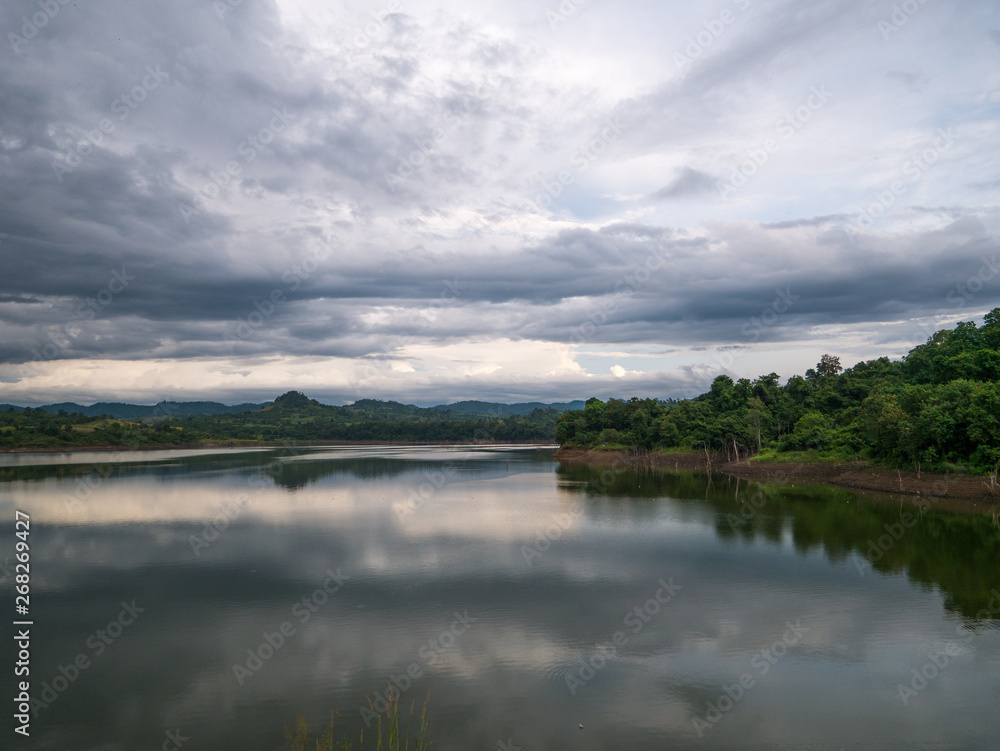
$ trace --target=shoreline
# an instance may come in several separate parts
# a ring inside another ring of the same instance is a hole
[[[1000,487],[990,492],[988,477],[923,472],[918,475],[914,470],[895,470],[860,461],[841,463],[774,461],[729,461],[723,456],[696,452],[674,453],[645,453],[557,448],[551,456],[555,461],[580,463],[595,466],[617,466],[644,467],[680,471],[711,471],[754,482],[790,484],[828,484],[864,493],[908,498],[911,503],[971,511],[1000,505]],[[0,448],[0,455],[86,452],[101,453],[215,449],[265,449],[299,447],[377,446],[503,446],[554,447],[553,442],[502,442],[390,441],[359,440],[355,441],[331,441],[259,442],[217,441],[183,444],[134,446],[118,445]]]
[[[220,441],[180,444],[121,445],[106,444],[89,446],[39,447],[0,447],[0,455],[7,454],[63,453],[82,452],[108,452],[177,450],[191,450],[225,448],[238,449],[242,448],[257,449],[316,446],[321,447],[354,446],[362,445],[367,446],[525,446],[554,447],[558,445],[549,441],[535,442],[477,442],[455,441],[391,441],[358,440],[354,441],[306,441],[276,442],[264,441],[260,442]]]
[[[652,467],[661,469],[714,471],[738,478],[758,482],[776,482],[784,484],[827,484],[854,490],[909,497],[923,505],[932,504],[936,507],[954,507],[958,510],[982,510],[982,504],[996,506],[1000,501],[1000,486],[990,491],[988,477],[922,472],[918,475],[914,470],[895,470],[860,461],[843,463],[803,462],[775,462],[729,461],[719,456],[707,457],[704,453],[652,454],[638,454],[622,451],[601,451],[559,448],[552,457],[561,462],[575,462],[599,466],[611,466],[624,461],[626,465]]]

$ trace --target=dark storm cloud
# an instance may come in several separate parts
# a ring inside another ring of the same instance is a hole
[[[39,6],[20,0],[0,9],[0,192],[0,361],[13,364],[39,359],[40,348],[58,337],[56,359],[234,358],[281,356],[392,359],[405,342],[449,343],[496,338],[571,343],[580,324],[600,320],[588,344],[747,345],[743,327],[783,294],[794,299],[777,323],[758,333],[759,341],[793,341],[814,326],[897,320],[940,313],[948,294],[997,253],[992,210],[934,206],[941,196],[905,196],[893,210],[899,219],[950,221],[944,229],[845,234],[841,228],[853,216],[839,203],[757,221],[708,222],[694,230],[634,218],[598,226],[545,221],[522,199],[560,170],[562,155],[600,131],[607,117],[620,116],[627,135],[614,145],[620,158],[687,149],[703,134],[717,141],[703,149],[715,162],[689,155],[667,186],[642,188],[664,210],[710,198],[731,158],[725,143],[740,117],[772,98],[794,107],[830,69],[805,63],[874,32],[883,8],[825,1],[807,8],[777,1],[742,8],[714,43],[675,75],[601,106],[588,106],[590,92],[536,75],[534,41],[484,30],[475,24],[392,13],[360,48],[348,17],[343,36],[315,46],[272,2],[248,0],[220,15],[206,2],[67,4],[29,39],[21,30]],[[917,84],[915,68],[899,65],[863,80]],[[534,383],[482,387],[530,398]],[[597,173],[611,158],[583,176],[608,193]],[[797,78],[769,83],[790,70]],[[996,181],[969,183],[987,191]]]
[[[197,269],[141,257],[90,274],[84,294],[91,299],[119,267],[136,278],[93,321],[80,323],[85,332],[65,356],[160,357],[260,354],[363,356],[379,350],[381,340],[391,336],[424,336],[443,341],[473,336],[516,336],[569,342],[573,328],[597,316],[613,300],[614,309],[593,339],[606,342],[739,342],[741,327],[782,295],[793,300],[780,324],[762,333],[764,341],[799,337],[802,326],[904,318],[939,311],[948,292],[997,255],[997,244],[976,219],[956,223],[949,229],[885,242],[879,254],[851,245],[843,232],[819,221],[805,220],[755,229],[733,228],[724,236],[692,237],[662,229],[619,224],[599,230],[569,230],[522,251],[480,258],[413,256],[379,272],[340,257],[301,282],[297,290],[280,276],[209,266]],[[72,304],[49,310],[36,304],[22,316],[6,315],[5,329],[20,335],[5,338],[7,359],[29,358],[28,332],[75,317]],[[281,297],[268,322],[241,339],[236,328],[277,291]],[[68,272],[38,285],[35,295],[73,292],[75,281]],[[804,243],[824,252],[789,256],[772,251],[769,244]],[[383,323],[362,321],[358,313],[376,309],[399,309]],[[459,293],[446,306],[440,301],[451,284]],[[405,311],[431,310],[423,319]],[[238,338],[234,348],[226,344],[226,336]]]
[[[851,219],[850,215],[844,214],[835,214],[830,215],[775,222],[765,223],[761,225],[767,229],[792,229],[802,227],[815,227],[841,224]]]
[[[649,94],[621,103],[621,114],[632,130],[629,143],[635,145],[682,143],[698,132],[725,129],[737,114],[734,107],[738,100],[754,98],[773,72],[777,58],[804,60],[815,54],[816,48],[843,42],[845,36],[855,34],[864,21],[849,4],[829,1],[803,7],[795,3],[772,3],[758,7],[751,14],[749,4],[735,11],[731,25],[724,27],[717,41],[709,48],[698,45],[702,52],[694,57],[691,50],[680,44],[675,52],[679,77],[673,78]],[[701,27],[693,27],[692,39],[705,30]],[[706,11],[706,22],[716,20]]]
[[[678,199],[717,191],[721,187],[722,181],[708,174],[685,166],[670,183],[653,194],[653,199],[664,200]]]
[[[1000,188],[1000,179],[995,180],[968,183],[967,186],[979,190],[995,190]]]
[[[918,92],[922,90],[926,78],[920,71],[904,71],[894,70],[886,73],[887,78],[898,81],[912,91]]]

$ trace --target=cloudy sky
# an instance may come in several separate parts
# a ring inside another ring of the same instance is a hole
[[[741,376],[802,373],[828,351],[848,365],[885,354],[898,358],[934,330],[1000,306],[1000,131],[1000,7],[992,0],[647,2],[384,0],[330,4],[319,0],[109,0],[99,3],[11,0],[0,10],[0,400],[27,405],[56,401],[195,399],[268,400],[293,387],[330,404],[372,397],[427,404],[470,398],[510,401],[620,396],[689,396],[701,392],[719,371]]]

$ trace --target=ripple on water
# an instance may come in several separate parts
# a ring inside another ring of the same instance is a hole
[[[580,668],[579,662],[562,662],[549,665],[546,667],[544,673],[546,681],[564,690],[568,687],[568,679],[571,677],[578,677],[578,672]]]

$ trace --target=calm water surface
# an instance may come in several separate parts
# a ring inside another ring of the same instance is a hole
[[[1000,530],[991,515],[955,515],[822,487],[762,486],[706,474],[629,472],[559,466],[544,448],[352,448],[244,451],[0,456],[0,558],[5,559],[0,594],[13,608],[12,563],[15,508],[30,512],[32,557],[32,691],[38,703],[28,741],[6,730],[0,747],[26,749],[159,749],[179,731],[185,749],[280,749],[299,712],[318,731],[337,709],[341,727],[356,738],[365,723],[364,709],[395,681],[406,711],[427,698],[435,750],[514,749],[754,749],[835,751],[839,749],[998,749],[1000,741]],[[4,671],[5,696],[14,696],[10,667]],[[2,659],[9,667],[15,651],[9,640]]]

